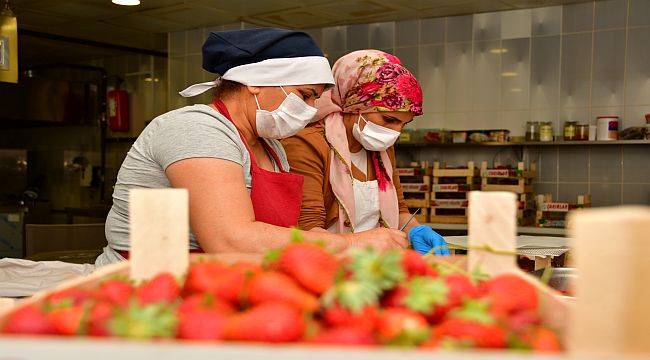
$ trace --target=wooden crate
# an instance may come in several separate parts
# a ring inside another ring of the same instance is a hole
[[[467,163],[467,167],[463,168],[464,167],[456,168],[446,167],[444,163],[442,164],[439,162],[434,162],[432,174],[433,178],[447,177],[466,178],[468,183],[472,183],[472,178],[478,175],[478,169],[475,167],[474,162],[471,161]]]
[[[403,194],[406,205],[410,208],[427,208],[430,206],[431,198],[431,194],[427,192],[419,192],[415,193],[407,192]]]
[[[512,192],[520,194],[533,192],[532,181],[536,174],[536,165],[532,162],[530,169],[526,170],[524,162],[519,162],[516,169],[504,168],[499,168],[497,163],[494,168],[488,168],[487,162],[483,161],[481,168],[481,191],[501,191]]]
[[[414,217],[418,222],[422,224],[430,222],[430,211],[429,207],[409,207],[409,213],[413,214],[416,210],[420,210],[418,214]]]
[[[560,202],[554,202],[551,194],[539,194],[536,199],[537,207],[535,215],[535,226],[539,227],[560,228],[566,227],[566,217],[569,211],[575,209],[591,207],[591,202],[590,195],[578,195],[576,203]]]

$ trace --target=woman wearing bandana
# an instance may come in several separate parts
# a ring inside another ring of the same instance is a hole
[[[181,92],[181,96],[194,96],[214,88],[214,101],[210,104],[193,105],[174,110],[157,117],[145,128],[128,153],[119,171],[113,195],[113,205],[106,221],[107,246],[95,263],[101,265],[122,260],[129,257],[129,190],[135,188],[187,188],[189,195],[191,232],[188,236],[190,250],[194,252],[219,252],[262,253],[287,243],[290,239],[291,228],[297,225],[300,212],[303,176],[290,173],[285,153],[278,140],[294,135],[313,119],[317,111],[313,106],[316,99],[334,83],[329,63],[312,39],[303,32],[268,28],[211,33],[203,46],[203,69],[217,75],[217,80],[193,85]],[[334,250],[370,246],[381,249],[406,246],[405,233],[390,229],[374,229],[358,234],[334,234],[312,231],[303,232],[306,239],[323,240]]]
[[[427,226],[418,224],[414,219],[409,222],[410,215],[405,204],[395,165],[395,155],[393,146],[404,126],[422,113],[422,92],[419,82],[401,63],[397,57],[378,50],[364,50],[353,52],[340,58],[333,67],[335,87],[326,92],[316,102],[318,122],[311,125],[296,135],[283,141],[292,172],[304,176],[305,180],[299,226],[304,229],[324,229],[334,233],[356,233],[379,228],[398,229],[405,225],[412,245],[419,253],[449,254],[444,239]]]

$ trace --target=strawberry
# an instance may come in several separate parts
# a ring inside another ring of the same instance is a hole
[[[559,340],[557,336],[554,332],[550,330],[545,328],[539,327],[532,332],[530,341],[531,347],[535,352],[543,352],[547,353],[551,352],[557,352],[561,351],[561,346]]]
[[[243,291],[247,277],[251,268],[240,265],[229,267],[219,263],[211,262],[200,262],[191,266],[187,275],[183,291],[187,294],[202,293],[206,292],[230,302],[234,304],[238,302]]]
[[[495,277],[485,283],[484,288],[486,292],[486,297],[491,301],[491,311],[495,314],[501,316],[508,315],[518,311],[533,310],[537,309],[538,301],[536,288],[525,280],[518,276],[511,274],[504,274]]]
[[[134,287],[127,280],[114,279],[103,282],[95,293],[95,298],[99,301],[105,301],[122,307],[126,306],[134,291]]]
[[[366,306],[358,313],[354,313],[349,310],[344,308],[338,304],[334,304],[334,305],[324,310],[323,315],[323,320],[326,325],[333,327],[357,327],[368,330],[373,330],[375,324],[377,313],[376,307],[372,306]]]
[[[150,280],[145,282],[138,287],[136,291],[136,296],[140,305],[144,305],[162,302],[170,303],[177,299],[180,295],[180,288],[174,277],[168,273],[161,273]]]
[[[199,307],[190,307],[178,312],[178,322],[177,337],[182,339],[203,340],[219,340],[223,338],[224,329],[226,321],[226,314],[218,310],[212,309],[207,309]]]
[[[302,336],[305,329],[305,324],[301,312],[292,305],[279,302],[267,302],[253,307],[242,313],[231,316],[227,320],[224,334],[226,339],[233,340],[267,342],[290,342],[299,340]]]
[[[403,308],[386,308],[378,316],[376,325],[377,333],[379,340],[383,343],[406,346],[414,346],[428,339],[429,335],[429,328],[425,317],[419,313]]]
[[[399,284],[394,288],[384,293],[382,297],[380,302],[382,307],[404,307],[404,300],[409,294],[409,290],[405,285]]]
[[[132,303],[129,307],[116,312],[107,324],[111,335],[128,338],[140,339],[163,338],[171,338],[176,334],[177,320],[173,310],[171,306],[164,302],[157,302],[146,305],[141,305],[137,303]]]
[[[64,335],[75,335],[80,333],[84,324],[83,325],[83,320],[85,313],[84,307],[80,306],[72,306],[66,307],[57,308],[47,314],[47,318],[54,328],[57,334]]]
[[[473,300],[469,300],[464,303],[462,307],[454,310],[448,316],[438,327],[434,329],[434,337],[443,341],[448,340],[483,348],[501,348],[506,346],[506,332],[497,324],[495,320],[488,311],[489,304],[485,301]]]
[[[45,299],[46,303],[49,308],[65,307],[70,306],[78,306],[83,304],[83,303],[91,298],[90,292],[82,289],[75,288],[65,289],[67,290],[58,291],[50,295]]]
[[[479,290],[468,277],[462,274],[455,273],[444,277],[444,280],[448,290],[446,302],[434,308],[434,312],[429,317],[430,322],[435,323],[440,322],[447,313],[454,308],[460,306],[463,300],[479,298],[480,292]]]
[[[2,330],[3,333],[18,334],[42,335],[53,334],[56,332],[54,328],[47,318],[45,313],[39,308],[33,305],[29,305],[19,308],[10,314]]]
[[[539,316],[536,311],[529,310],[525,311],[521,311],[511,315],[504,319],[504,321],[508,329],[516,332],[520,332],[528,329],[531,327],[539,324],[541,320]]]
[[[107,328],[109,320],[110,320],[114,312],[113,304],[105,301],[101,301],[94,304],[90,311],[88,321],[88,334],[91,336],[98,336],[102,337],[109,336],[111,331]]]
[[[235,311],[234,307],[229,303],[221,299],[215,298],[212,294],[204,293],[202,294],[195,294],[185,298],[178,308],[178,312],[181,313],[190,311],[205,310],[215,311],[221,314],[228,315]]]
[[[350,326],[346,327],[338,327],[327,329],[323,331],[310,340],[310,342],[320,344],[349,345],[351,346],[356,345],[374,345],[376,342],[370,330],[354,326]]]
[[[339,264],[335,257],[322,247],[315,244],[307,243],[293,243],[288,245],[281,251],[278,261],[278,269],[293,278],[302,286],[315,294],[320,295],[330,288],[333,284],[338,270]]]
[[[406,272],[408,277],[419,276],[425,276],[436,277],[438,274],[437,270],[426,261],[422,255],[413,250],[406,250],[403,252],[402,265],[403,268]]]
[[[279,301],[288,303],[304,311],[311,312],[316,311],[319,306],[319,302],[316,297],[302,288],[290,277],[282,273],[269,271],[259,273],[253,276],[247,287],[247,297],[249,302],[254,305],[266,302],[272,302]]]
[[[417,276],[411,278],[408,282],[403,285],[399,285],[384,296],[382,303],[383,306],[401,307],[405,307],[411,310],[427,315],[431,315],[435,310],[439,306],[445,302],[447,298],[448,289],[445,283],[439,279],[426,276]]]

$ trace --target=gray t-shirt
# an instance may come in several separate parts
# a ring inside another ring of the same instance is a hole
[[[246,187],[250,190],[251,185],[250,164],[250,156],[235,126],[225,117],[208,105],[193,105],[174,110],[157,117],[144,129],[129,151],[119,170],[113,194],[113,205],[107,217],[105,231],[108,245],[95,262],[99,266],[119,261],[124,259],[114,250],[126,250],[130,249],[129,232],[129,190],[136,188],[171,188],[170,182],[165,174],[166,168],[175,162],[190,158],[216,158],[232,161],[242,166]],[[268,140],[272,148],[276,151],[285,170],[290,169],[280,141]],[[189,233],[189,248],[199,248],[194,235]]]

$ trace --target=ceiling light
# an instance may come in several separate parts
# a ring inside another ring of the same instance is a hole
[[[140,5],[140,0],[112,0],[112,3],[119,5],[129,6],[133,6]]]
[[[515,72],[503,72],[501,75],[504,77],[516,77],[517,75],[517,73]]]
[[[513,88],[511,89],[510,90],[510,91],[516,93],[523,92],[523,89],[519,88]]]
[[[495,54],[502,54],[508,52],[508,50],[504,48],[495,48],[490,50],[490,53]]]

